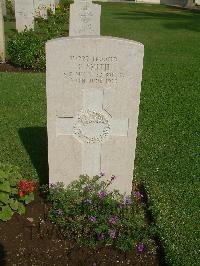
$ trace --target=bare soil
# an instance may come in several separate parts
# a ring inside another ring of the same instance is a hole
[[[25,215],[14,214],[11,220],[7,222],[0,222],[0,266],[25,266],[30,265],[38,266],[42,265],[57,266],[57,265],[84,266],[115,265],[154,266],[159,265],[159,260],[158,255],[150,254],[146,252],[136,255],[129,252],[125,253],[110,246],[108,247],[100,246],[94,250],[86,247],[79,247],[74,242],[62,238],[62,237],[55,225],[50,222],[47,217],[48,205],[40,195],[36,195],[35,201],[27,206]]]
[[[0,72],[25,72],[29,73],[29,72],[33,73],[46,72],[44,71],[35,71],[32,69],[28,69],[24,68],[11,65],[8,63],[0,63]]]

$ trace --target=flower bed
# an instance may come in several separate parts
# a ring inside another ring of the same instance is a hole
[[[86,176],[81,176],[79,180],[72,182],[69,186],[65,188],[62,183],[53,184],[44,188],[35,190],[36,186],[35,182],[28,180],[18,180],[16,198],[19,202],[27,200],[26,196],[30,196],[34,192],[36,196],[34,201],[26,206],[26,212],[20,213],[15,212],[11,219],[1,219],[0,226],[0,233],[1,237],[0,246],[0,262],[2,266],[6,261],[7,265],[26,265],[31,263],[35,265],[40,265],[43,263],[53,265],[116,265],[117,262],[121,265],[158,265],[158,258],[156,252],[156,246],[153,240],[150,228],[152,227],[145,222],[145,214],[144,209],[143,196],[139,190],[135,191],[133,196],[123,196],[117,191],[110,192],[109,187],[116,177],[112,175],[109,180],[105,180],[104,174],[99,175],[92,178]],[[0,201],[3,192],[1,185],[0,187]],[[13,173],[10,166],[9,173]],[[2,181],[3,171],[1,171],[1,179]],[[60,264],[57,263],[58,255]]]

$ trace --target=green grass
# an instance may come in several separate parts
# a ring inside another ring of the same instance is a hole
[[[42,181],[46,178],[47,174],[46,129],[46,115],[45,82],[45,74],[13,73],[0,73],[0,141],[1,145],[0,162],[6,162],[17,165],[21,168],[23,176],[29,178],[35,178],[39,175]]]
[[[103,34],[133,39],[143,43],[145,47],[145,52],[143,76],[137,145],[135,168],[135,175],[137,179],[143,181],[147,190],[155,220],[160,232],[160,237],[166,253],[166,260],[169,265],[199,265],[198,248],[200,243],[199,226],[199,206],[198,197],[199,193],[200,159],[200,85],[200,13],[193,13],[160,6],[121,4],[104,4],[102,21],[103,27]]]
[[[145,52],[138,133],[135,168],[135,176],[137,180],[143,181],[149,196],[149,201],[156,224],[159,230],[159,236],[164,247],[167,265],[184,266],[199,265],[199,257],[198,252],[200,243],[199,228],[199,204],[200,148],[200,38],[200,14],[157,5],[102,3],[101,35],[109,35],[131,39],[141,42],[145,45]],[[45,127],[46,123],[45,88],[45,74],[16,74],[0,73],[0,140],[1,146],[0,161],[13,163],[20,166],[24,175],[29,177],[40,176],[43,180],[47,174],[46,141]]]

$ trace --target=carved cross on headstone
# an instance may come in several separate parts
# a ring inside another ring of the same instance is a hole
[[[90,90],[85,89],[83,92],[83,103],[82,110],[79,111],[75,117],[57,117],[56,122],[56,136],[63,135],[72,135],[81,143],[82,147],[82,173],[91,176],[97,175],[104,169],[101,169],[101,153],[102,143],[106,142],[107,139],[112,136],[127,136],[128,132],[129,122],[128,118],[121,119],[113,118],[104,108],[103,102],[104,94],[103,90]]]
[[[96,4],[93,4],[91,0],[75,0],[73,5],[72,3],[70,6],[70,17],[69,36],[92,36],[90,35],[99,36],[100,34],[100,22],[101,6]]]

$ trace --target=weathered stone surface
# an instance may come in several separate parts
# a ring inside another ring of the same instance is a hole
[[[92,1],[86,0],[87,1],[76,0],[73,5],[72,3],[70,6],[70,19],[69,36],[99,36],[100,34],[100,22],[101,6],[96,4],[93,4]]]
[[[47,42],[46,48],[47,66],[47,101],[48,135],[49,182],[63,181],[66,185],[78,178],[80,174],[87,174],[91,176],[99,174],[101,170],[109,176],[113,174],[117,176],[116,182],[112,185],[122,192],[130,193],[133,173],[136,141],[141,83],[142,77],[143,57],[144,49],[142,44],[133,41],[109,37],[70,37],[52,40]]]
[[[0,5],[0,63],[4,63],[5,61],[5,41],[4,26],[4,21],[2,7],[1,2]]]
[[[27,29],[34,29],[34,0],[15,0],[15,12],[16,24],[16,28],[19,32],[23,31],[27,26]]]

